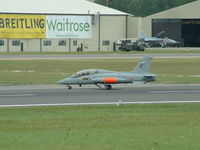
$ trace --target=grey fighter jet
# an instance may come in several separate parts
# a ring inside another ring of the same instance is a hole
[[[67,85],[68,89],[72,89],[71,85],[79,85],[80,87],[83,85],[89,84],[93,84],[101,88],[101,85],[105,85],[104,86],[106,90],[111,90],[112,86],[110,85],[115,84],[125,84],[137,82],[145,82],[143,83],[154,81],[156,80],[156,75],[154,74],[149,73],[150,68],[150,64],[151,60],[153,57],[149,56],[145,56],[145,57],[141,59],[135,68],[135,69],[129,72],[122,72],[114,71],[99,69],[89,69],[80,71],[76,73],[70,77],[59,81],[56,83],[60,84]]]
[[[166,32],[164,31],[162,31],[159,33],[154,37],[146,37],[145,33],[143,32],[142,31],[140,36],[143,40],[144,38],[144,41],[147,47],[151,47],[160,46],[163,48],[164,47],[171,47],[169,46],[178,47],[179,45],[180,44],[176,41],[167,37],[161,37],[163,38],[159,37],[164,33]]]

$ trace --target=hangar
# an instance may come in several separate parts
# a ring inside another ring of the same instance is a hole
[[[165,31],[164,37],[165,36],[174,39],[180,42],[182,46],[187,47],[200,47],[200,10],[199,12],[200,4],[200,0],[198,0],[193,2],[177,7],[149,16],[142,18],[142,30],[150,36],[156,36],[159,32],[164,31]]]
[[[76,51],[112,51],[116,49],[116,41],[122,38],[134,38],[139,37],[141,32],[145,32],[146,36],[154,36],[160,32],[165,31],[165,36],[179,41],[183,46],[190,47],[200,47],[200,15],[199,11],[200,5],[200,0],[199,0],[149,16],[143,18],[139,17],[94,3],[86,0],[26,0],[7,0],[1,2],[0,9],[0,52],[25,51],[42,51],[46,52],[55,51],[71,52]]]
[[[0,9],[0,52],[23,51],[65,51],[67,52],[80,50],[81,51],[110,51],[114,50],[116,41],[121,38],[126,38],[132,36],[135,31],[131,26],[135,19],[138,20],[134,16],[114,9],[99,5],[95,3],[84,0],[28,0],[7,0],[1,2]]]

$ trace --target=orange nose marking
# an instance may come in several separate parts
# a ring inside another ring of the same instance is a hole
[[[116,78],[105,78],[102,80],[106,83],[116,83],[117,82]]]

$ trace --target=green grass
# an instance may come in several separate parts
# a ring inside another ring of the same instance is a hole
[[[168,58],[164,59],[155,59],[153,62],[152,66],[152,70],[153,74],[154,72],[158,74],[158,81],[156,82],[163,83],[167,83],[171,84],[173,83],[177,84],[186,83],[191,83],[195,84],[196,83],[200,83],[200,69],[198,69],[200,65],[200,59],[196,58],[187,59],[189,58],[183,59],[173,59]]]
[[[0,85],[11,85],[34,84],[53,84],[57,81],[64,78],[69,76],[78,71],[84,69],[93,68],[106,69],[120,71],[129,71],[133,69],[138,61],[138,59],[106,59],[76,60],[78,59],[73,60],[68,60],[0,60]],[[200,63],[200,59],[196,58],[186,59],[182,58],[178,59],[169,58],[167,59],[153,59],[151,72],[157,74],[158,74],[158,78],[157,83],[200,83],[200,68],[199,70]]]
[[[171,149],[176,150],[199,150],[200,146],[200,104],[156,104],[154,105],[147,104],[143,105],[132,105],[110,106],[81,106],[71,107],[67,106],[57,107],[42,107],[38,108],[33,107],[27,108],[0,108],[0,149],[5,150],[42,150],[46,149],[51,150],[122,150],[167,150]]]

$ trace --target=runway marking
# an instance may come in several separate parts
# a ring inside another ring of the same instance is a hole
[[[0,85],[0,91],[8,91],[13,90],[11,91],[24,90],[32,90],[49,89],[66,89],[66,87],[65,86],[61,86],[56,84],[50,84],[44,85],[40,84],[42,85],[30,85],[14,86],[6,86]],[[160,87],[189,87],[193,86],[197,88],[199,88],[200,86],[200,84],[156,84],[158,83],[154,84],[146,84],[148,85],[133,83],[135,84],[129,84],[125,85],[117,84],[114,86],[117,88],[143,88]],[[92,88],[96,87],[93,85],[87,85],[89,86],[84,86],[84,89]],[[74,89],[82,89],[76,86],[74,86]]]
[[[37,107],[54,106],[76,106],[97,105],[115,105],[119,106],[117,105],[130,104],[168,104],[172,103],[170,104],[177,103],[200,103],[200,100],[188,100],[186,101],[144,101],[138,102],[140,101],[134,102],[121,102],[123,101],[115,102],[105,102],[89,103],[62,103],[46,104],[24,104],[8,105],[0,105],[0,108],[13,107]]]
[[[37,94],[8,94],[6,95],[0,95],[0,97],[26,97],[29,96],[27,97],[31,96],[35,96]]]
[[[165,93],[200,93],[200,91],[199,90],[196,90],[192,91],[149,91],[148,93],[158,94]]]
[[[197,90],[193,91],[149,91],[149,93],[153,93],[157,94],[161,93],[159,94],[164,93],[200,93],[200,91],[195,91]]]
[[[143,55],[139,55],[135,56],[135,54],[133,55],[125,55],[121,54],[121,55],[116,54],[104,55],[103,54],[100,56],[89,54],[89,56],[87,55],[69,55],[65,56],[61,55],[54,56],[56,55],[48,56],[50,55],[43,56],[39,55],[25,56],[0,56],[0,60],[54,60],[73,59],[112,59],[127,58],[131,59],[134,58],[138,58],[136,59],[143,57]],[[181,53],[174,56],[175,55],[171,55],[163,54],[165,55],[159,54],[156,55],[148,54],[151,55],[155,58],[188,58],[198,58],[200,57],[197,52],[195,56],[193,53],[192,55],[184,54],[185,53],[181,54]],[[148,55],[147,53],[146,55]]]

